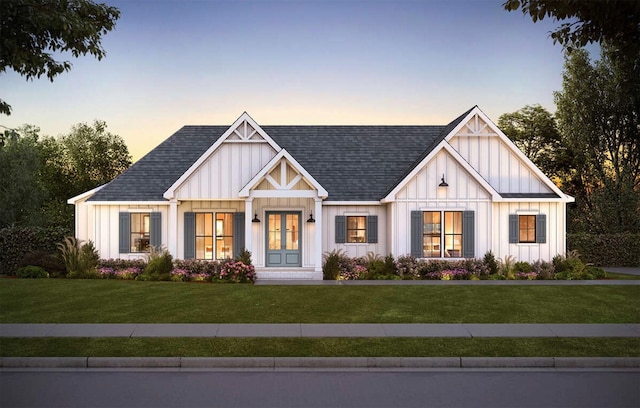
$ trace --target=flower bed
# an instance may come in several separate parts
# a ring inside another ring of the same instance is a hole
[[[531,280],[554,279],[570,280],[574,279],[600,279],[606,277],[606,272],[600,268],[594,267],[581,261],[577,253],[573,252],[555,257],[552,262],[538,260],[532,263],[522,261],[516,262],[514,258],[496,259],[490,251],[481,259],[449,260],[436,259],[432,260],[418,259],[409,255],[400,256],[396,260],[390,255],[384,258],[370,252],[366,257],[350,258],[340,251],[325,252],[323,271],[325,279],[350,280],[375,279],[436,280],[495,280],[510,279]]]

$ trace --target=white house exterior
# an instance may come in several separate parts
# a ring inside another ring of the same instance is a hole
[[[143,256],[150,246],[167,248],[176,259],[222,259],[235,256],[243,247],[251,251],[259,279],[322,279],[322,254],[338,248],[351,256],[362,256],[368,253],[401,255],[412,254],[419,258],[456,259],[483,256],[489,249],[498,257],[512,256],[523,261],[548,260],[566,250],[566,205],[574,199],[561,192],[476,106],[445,126],[260,126],[245,112],[230,126],[185,126],[113,181],[69,200],[76,207],[76,237],[93,241],[102,258],[136,258]]]

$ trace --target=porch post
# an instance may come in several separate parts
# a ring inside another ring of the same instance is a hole
[[[247,198],[245,201],[245,249],[253,253],[252,244],[252,219],[253,215],[252,202],[253,198]]]
[[[168,246],[167,248],[170,254],[175,258],[177,258],[177,244],[178,228],[177,199],[173,198],[170,201],[168,217],[168,223],[167,227],[168,235]]]
[[[315,208],[314,213],[316,222],[315,223],[315,265],[314,272],[318,279],[322,279],[322,250],[323,242],[322,237],[323,223],[322,200],[321,198],[315,198]]]

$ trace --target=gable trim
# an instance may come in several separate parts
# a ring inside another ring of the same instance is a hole
[[[397,201],[396,200],[395,196],[439,153],[443,150],[449,153],[460,166],[466,170],[471,177],[487,191],[494,201],[502,200],[500,194],[473,168],[445,139],[438,144],[418,165],[414,167],[410,173],[385,197],[380,201],[384,203]]]
[[[244,112],[218,139],[215,143],[208,148],[189,168],[179,179],[175,181],[163,195],[164,198],[170,199],[175,198],[175,192],[183,183],[189,179],[191,175],[197,171],[198,169],[232,134],[235,134],[237,128],[245,121],[254,128],[255,131],[252,136],[256,133],[260,135],[275,151],[279,151],[281,148],[251,117],[247,112]]]
[[[574,202],[573,197],[566,195],[513,143],[494,123],[490,118],[488,118],[480,108],[475,106],[468,114],[448,135],[446,135],[444,140],[448,142],[461,131],[464,126],[476,115],[485,122],[486,125],[492,130],[493,134],[486,136],[497,136],[509,149],[515,155],[549,188],[564,202]],[[557,198],[551,201],[558,201]],[[501,196],[499,201],[503,200]]]
[[[315,197],[316,195],[321,198],[327,198],[328,192],[285,150],[287,149],[282,149],[239,191],[239,198],[256,197],[256,190],[252,191],[262,180],[270,178],[269,174],[279,163],[283,159],[287,161],[299,174],[303,180],[317,190],[317,193],[313,192],[312,196]],[[284,196],[291,196],[291,190],[268,190],[263,192],[267,196]],[[305,190],[292,193],[296,196],[308,196],[310,192]],[[295,178],[296,183],[301,180]]]
[[[105,186],[108,184],[104,184],[102,185],[90,190],[73,197],[67,200],[67,204],[70,204],[75,205],[77,202],[82,201],[88,199]]]

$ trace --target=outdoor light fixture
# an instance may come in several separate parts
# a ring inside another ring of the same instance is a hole
[[[258,218],[257,214],[256,212],[252,221],[254,223],[259,223],[261,222]]]
[[[448,187],[448,184],[446,183],[444,174],[443,173],[441,180],[441,184],[440,182],[439,187]]]
[[[307,221],[305,222],[310,223],[315,223],[315,218],[314,220],[313,216],[311,212],[310,215]]]

